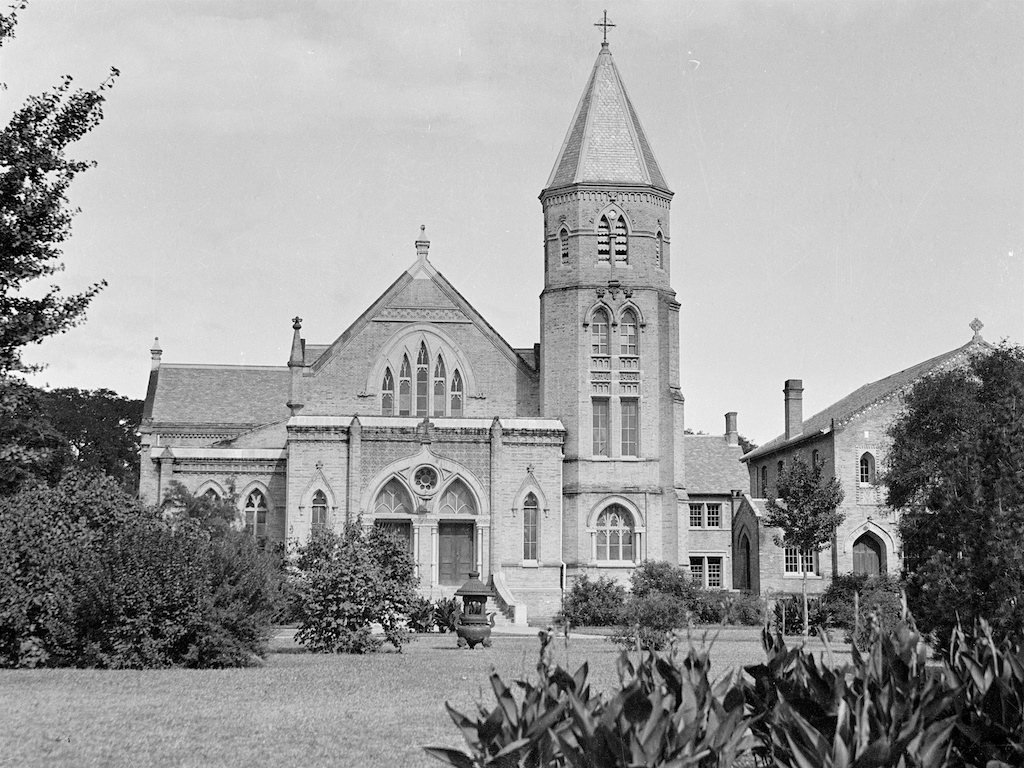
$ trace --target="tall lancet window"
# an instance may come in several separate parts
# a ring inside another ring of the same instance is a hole
[[[665,269],[665,261],[664,240],[663,235],[659,230],[656,240],[656,248],[657,264],[660,269]]]
[[[446,388],[446,372],[443,360],[439,354],[434,368],[433,413],[434,417],[443,417],[445,414]]]
[[[563,228],[560,231],[559,237],[560,241],[560,246],[561,264],[565,265],[569,263],[569,238],[567,230]]]
[[[626,310],[622,315],[619,325],[620,341],[620,355],[627,356],[638,356],[638,348],[637,322],[635,314],[630,310]]]
[[[407,416],[411,415],[411,369],[408,356],[404,354],[399,377],[399,416]]]
[[[609,323],[607,313],[602,309],[598,309],[593,315],[591,322],[592,354],[597,355],[609,355]]]
[[[616,262],[628,263],[628,235],[624,217],[620,216],[616,220],[614,229],[615,231],[615,244],[614,249]]]
[[[458,418],[463,417],[463,381],[460,372],[456,369],[453,374],[450,387],[451,397],[451,401],[450,416]]]
[[[388,367],[385,372],[382,385],[381,410],[382,415],[389,416],[394,415],[394,379],[390,367]]]
[[[528,493],[523,505],[523,559],[527,561],[537,561],[538,557],[537,535],[538,531],[538,502],[536,496],[532,493]]]
[[[610,240],[611,228],[608,220],[606,216],[602,216],[598,226],[598,261],[608,261],[610,257]]]
[[[428,412],[429,388],[429,358],[425,344],[421,341],[421,345],[417,360],[416,391],[416,416],[427,416]]]

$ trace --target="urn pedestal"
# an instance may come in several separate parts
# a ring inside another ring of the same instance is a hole
[[[474,571],[469,574],[470,578],[455,594],[463,599],[463,610],[460,622],[456,629],[459,647],[465,647],[474,648],[477,644],[481,644],[485,647],[491,647],[491,625],[485,613],[486,602],[492,593],[479,579],[479,573]]]

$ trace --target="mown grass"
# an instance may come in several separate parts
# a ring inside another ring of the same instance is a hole
[[[473,711],[476,702],[493,703],[488,677],[493,665],[506,681],[534,675],[539,644],[535,637],[496,637],[492,649],[460,650],[453,635],[426,635],[407,646],[404,652],[361,656],[323,656],[300,652],[288,641],[276,641],[264,667],[238,670],[160,670],[152,671],[28,670],[0,671],[0,766],[105,766],[143,768],[150,766],[420,766],[441,765],[423,754],[422,745],[464,746],[442,705],[446,700],[462,711]],[[615,688],[617,648],[604,640],[588,638],[557,642],[556,661],[573,670],[588,659],[598,690]],[[764,659],[755,631],[722,633],[711,652],[716,674]]]

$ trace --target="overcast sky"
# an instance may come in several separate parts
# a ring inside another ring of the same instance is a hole
[[[540,194],[600,47],[599,17],[608,8],[611,50],[672,191],[672,282],[681,303],[681,368],[688,427],[720,434],[725,411],[738,410],[740,431],[760,443],[782,431],[782,381],[803,378],[806,416],[860,386],[968,342],[976,315],[988,340],[1024,341],[1024,6],[1018,2],[691,3],[561,2],[62,2],[35,0],[21,13],[16,38],[0,49],[0,118],[68,73],[82,86],[95,87],[115,65],[122,73],[106,104],[104,121],[72,154],[99,162],[71,190],[78,214],[58,282],[69,292],[106,278],[83,326],[31,349],[28,359],[49,365],[34,383],[114,390],[133,398],[144,397],[153,337],[159,335],[166,362],[282,365],[287,361],[293,316],[301,314],[308,343],[331,343],[415,259],[414,240],[425,223],[432,262],[514,347],[537,342],[543,254]]]

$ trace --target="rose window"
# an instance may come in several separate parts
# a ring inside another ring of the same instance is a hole
[[[414,483],[417,489],[421,492],[429,492],[436,488],[438,481],[438,476],[435,469],[427,465],[416,470],[414,477]]]

